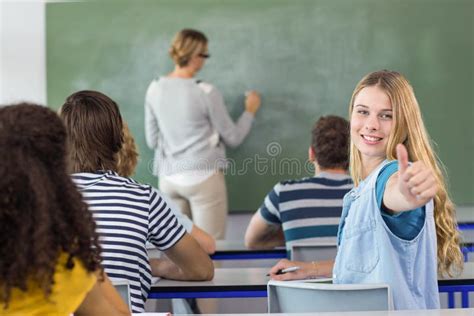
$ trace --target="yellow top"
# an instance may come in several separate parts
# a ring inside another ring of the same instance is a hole
[[[0,303],[0,315],[69,315],[75,311],[96,282],[96,275],[88,273],[79,260],[74,260],[75,264],[73,270],[68,270],[65,266],[68,256],[64,254],[59,257],[54,276],[55,283],[54,283],[51,294],[46,300],[43,290],[38,285],[31,282],[28,285],[28,292],[23,292],[17,288],[12,289],[10,303],[9,301],[8,309],[4,310],[4,303]]]

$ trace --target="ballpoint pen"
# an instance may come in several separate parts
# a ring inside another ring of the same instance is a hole
[[[276,275],[279,275],[284,274],[289,272],[293,272],[298,270],[301,269],[299,266],[292,266],[294,267],[284,268],[286,269],[281,269],[276,272]],[[270,274],[267,274],[267,276],[270,276]]]

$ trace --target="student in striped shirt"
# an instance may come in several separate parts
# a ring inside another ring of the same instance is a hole
[[[66,126],[70,148],[70,164],[73,174],[73,179],[89,206],[95,220],[102,250],[103,266],[111,280],[128,280],[130,284],[132,312],[144,312],[144,304],[150,288],[152,276],[181,280],[210,280],[213,276],[213,268],[212,261],[192,237],[182,227],[159,192],[149,185],[141,184],[130,178],[117,175],[117,155],[123,144],[123,123],[117,104],[104,94],[94,91],[79,91],[68,97],[59,113]],[[147,240],[164,252],[171,261],[155,261],[151,266],[146,249]]]
[[[262,205],[252,218],[245,234],[245,242],[247,247],[260,249],[271,248],[285,244],[289,252],[293,243],[300,242],[325,241],[332,241],[336,244],[336,237],[342,209],[342,198],[352,187],[352,183],[347,171],[348,167],[349,139],[349,125],[346,119],[335,116],[327,116],[319,118],[312,130],[312,143],[308,150],[309,160],[313,162],[315,169],[315,177],[279,182],[267,196]]]

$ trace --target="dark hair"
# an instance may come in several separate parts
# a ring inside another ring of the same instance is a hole
[[[12,289],[17,288],[27,292],[29,282],[34,281],[44,292],[45,297],[49,296],[54,282],[53,278],[60,255],[67,254],[66,268],[70,270],[74,267],[74,258],[78,258],[88,272],[100,270],[100,248],[92,216],[66,170],[66,131],[57,114],[45,107],[24,103],[0,108],[0,155],[2,160],[0,167],[0,301],[5,303],[4,308],[8,307]]]
[[[315,155],[316,160],[318,164],[322,169],[335,168],[339,168],[348,169],[349,159],[349,122],[340,116],[322,116],[315,124],[312,130],[312,138],[311,147]]]
[[[111,170],[116,171],[117,165],[117,159],[116,155],[121,148],[123,142],[122,119],[117,104],[106,95],[96,91],[91,91],[84,90],[75,93],[69,96],[60,110],[60,115],[66,127],[70,148],[70,156],[72,172],[95,172],[99,170]]]

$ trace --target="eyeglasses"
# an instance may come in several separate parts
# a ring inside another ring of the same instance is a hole
[[[210,54],[206,53],[201,53],[199,54],[198,55],[198,56],[205,59],[210,58]]]

